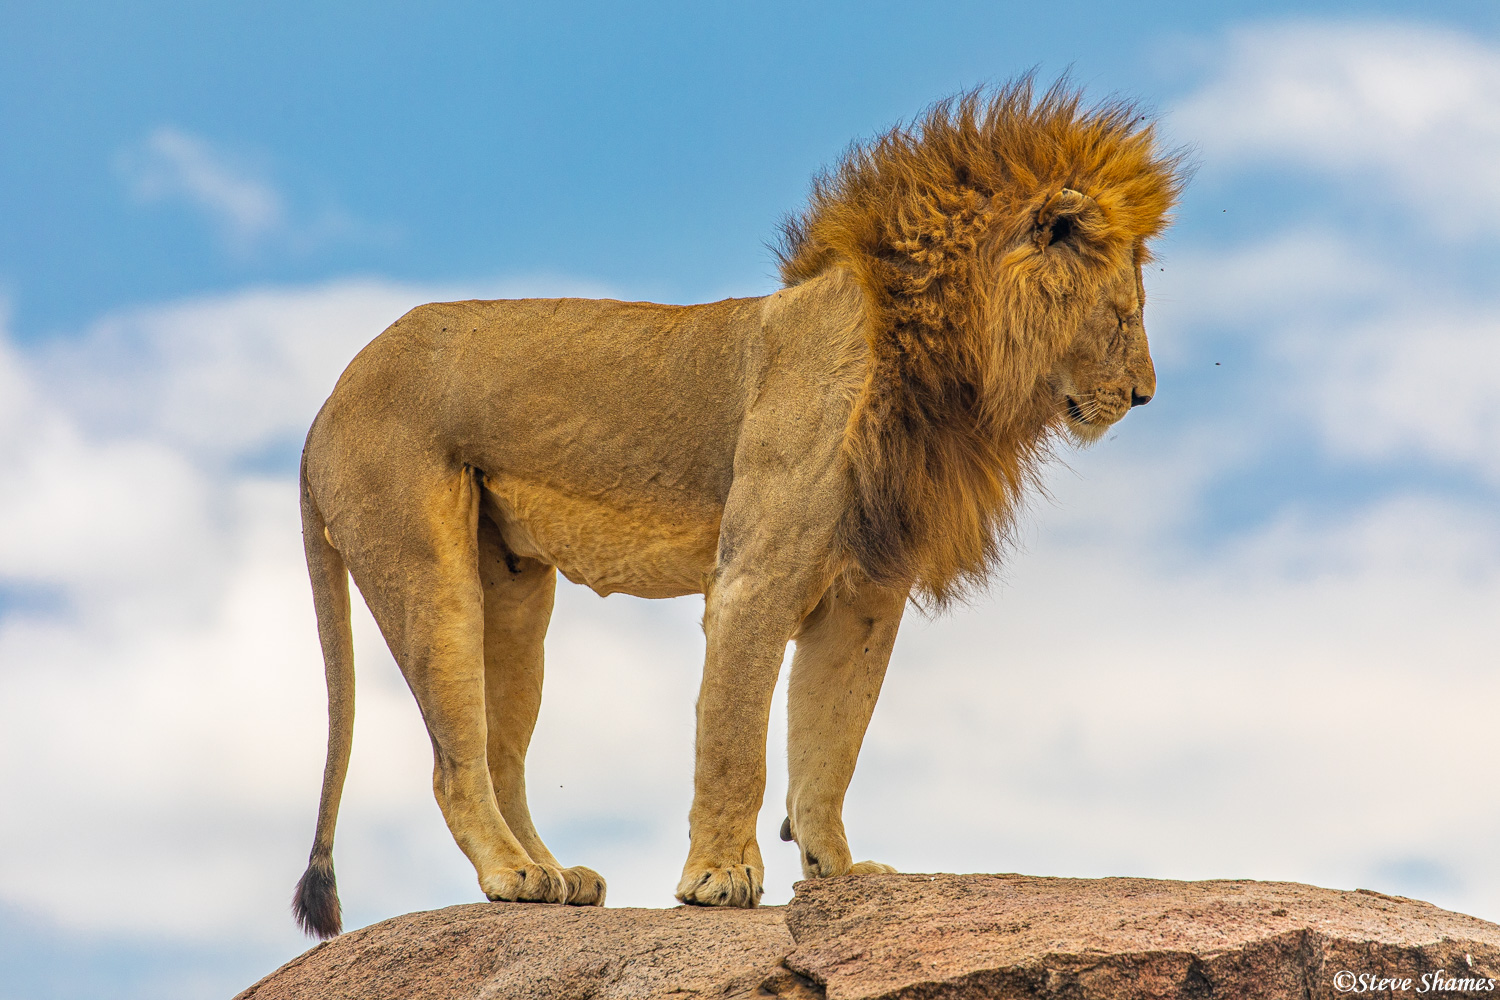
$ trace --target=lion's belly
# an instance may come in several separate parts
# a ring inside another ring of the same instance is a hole
[[[556,566],[570,581],[588,587],[602,596],[618,592],[646,598],[670,597],[702,592],[705,579],[715,563],[721,512],[717,504],[659,498],[630,501],[612,497],[578,497],[549,486],[506,478],[485,478],[486,509],[498,524],[507,546],[518,555],[539,559]]]

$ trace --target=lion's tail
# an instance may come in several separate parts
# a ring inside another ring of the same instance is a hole
[[[314,842],[307,869],[297,884],[292,903],[293,915],[305,932],[325,939],[341,933],[341,911],[332,859],[332,851],[336,821],[350,756],[354,711],[353,641],[351,624],[348,577],[344,561],[327,536],[325,522],[312,499],[304,468],[300,484],[304,545],[324,660],[328,694],[329,730],[328,746]]]

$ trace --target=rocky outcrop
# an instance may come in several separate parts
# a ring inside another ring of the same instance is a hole
[[[1340,892],[1296,884],[1243,881],[1178,882],[1138,879],[1051,879],[1006,875],[936,876],[902,875],[802,884],[786,918],[797,947],[784,959],[788,968],[820,984],[830,998],[898,997],[1219,998],[1303,998],[1341,995],[1337,973],[1412,980],[1413,996],[1423,976],[1446,970],[1445,978],[1500,979],[1500,926],[1419,902],[1366,891]]]
[[[1318,998],[1342,996],[1472,997],[1500,995],[1500,926],[1416,901],[1362,890],[1342,892],[1289,883],[1035,878],[1016,875],[888,875],[799,883],[792,904],[747,911],[687,908],[665,910],[576,908],[522,904],[474,904],[394,918],[325,942],[243,992],[236,1000],[438,1000],[689,998],[1002,998]]]

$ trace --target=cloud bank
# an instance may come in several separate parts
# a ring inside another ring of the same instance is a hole
[[[1207,162],[1315,169],[1348,185],[1378,184],[1378,194],[1414,211],[1433,230],[1446,236],[1474,235],[1500,221],[1500,70],[1493,47],[1462,32],[1409,23],[1294,22],[1246,27],[1232,33],[1224,49],[1213,53],[1220,68],[1213,78],[1173,112],[1174,130],[1197,144]]]

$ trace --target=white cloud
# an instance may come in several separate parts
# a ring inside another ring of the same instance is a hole
[[[1419,462],[1447,467],[1483,481],[1500,482],[1500,413],[1493,404],[1500,364],[1500,308],[1482,290],[1456,288],[1450,276],[1397,265],[1373,248],[1327,231],[1292,230],[1224,250],[1178,253],[1154,279],[1148,314],[1156,356],[1168,379],[1206,370],[1207,359],[1233,346],[1259,381],[1254,417],[1267,427],[1277,422],[1305,441],[1311,429],[1327,452],[1346,462],[1370,463]],[[1223,382],[1237,392],[1250,388],[1232,375]],[[1218,438],[1218,447],[1234,447],[1233,435]]]
[[[119,157],[119,164],[135,197],[147,202],[181,201],[204,213],[230,247],[243,253],[289,226],[284,198],[270,183],[203,138],[169,126],[154,129],[138,146]]]
[[[1204,328],[1227,327],[1261,336],[1268,325],[1283,326],[1332,315],[1344,318],[1364,312],[1371,303],[1385,304],[1397,296],[1409,295],[1411,278],[1380,255],[1336,232],[1315,229],[1280,231],[1258,242],[1237,244],[1213,252],[1200,249],[1171,253],[1148,279],[1148,320],[1152,323],[1153,353],[1170,363],[1186,360],[1184,353],[1200,349]],[[1158,325],[1164,328],[1162,336],[1156,337]]]
[[[1397,311],[1343,331],[1340,337],[1318,337],[1312,330],[1283,340],[1287,362],[1318,390],[1308,401],[1331,446],[1341,453],[1374,460],[1413,459],[1459,467],[1500,485],[1500,412],[1495,403],[1500,370],[1500,309],[1490,305],[1469,307],[1445,305],[1423,310]]]
[[[364,343],[416,303],[457,291],[353,280],[307,289],[264,289],[118,313],[101,319],[78,338],[50,345],[37,359],[37,369],[50,390],[89,431],[100,436],[157,439],[200,459],[240,457],[268,446],[299,439],[344,366]]]
[[[303,254],[332,242],[389,242],[393,233],[387,228],[366,223],[333,205],[297,208],[267,176],[262,166],[208,139],[164,124],[115,157],[115,166],[132,196],[142,204],[180,204],[198,213],[215,232],[222,246],[234,256],[245,257],[271,247]]]
[[[1500,50],[1471,36],[1423,24],[1298,21],[1239,29],[1231,34],[1227,53],[1215,53],[1218,69],[1213,80],[1172,110],[1172,129],[1196,144],[1208,165],[1269,163],[1330,171],[1362,194],[1391,197],[1419,210],[1438,232],[1468,235],[1484,231],[1500,219]],[[1373,193],[1364,189],[1370,180],[1379,186]]]

